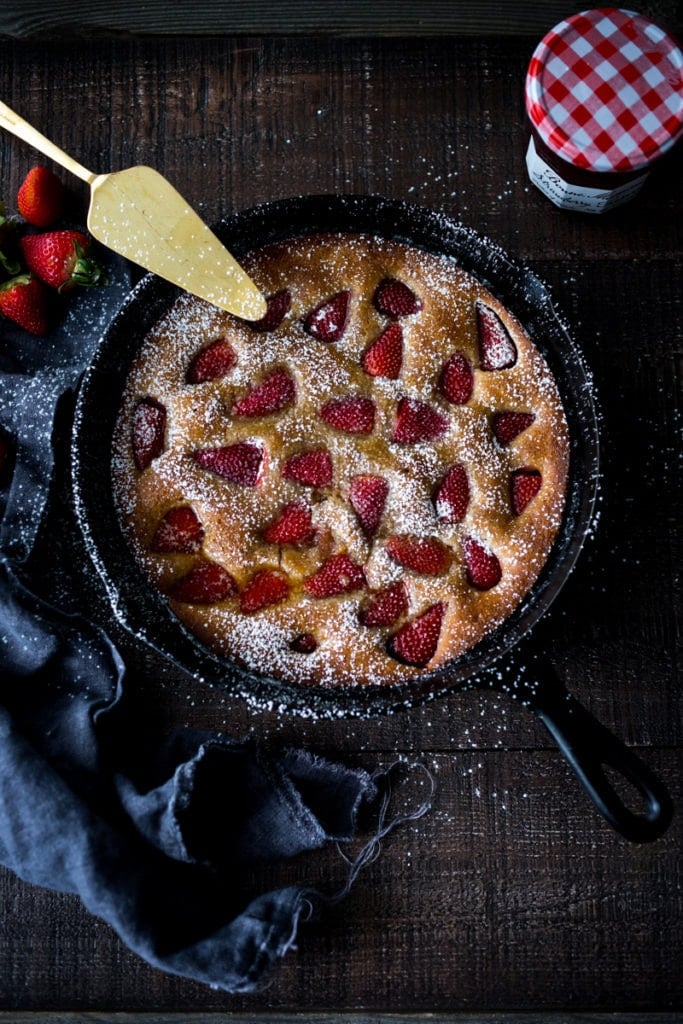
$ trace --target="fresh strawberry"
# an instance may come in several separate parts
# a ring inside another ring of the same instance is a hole
[[[206,560],[198,563],[189,573],[174,584],[169,593],[172,598],[185,603],[200,604],[212,604],[226,600],[234,595],[237,591],[237,585],[230,573],[217,563]]]
[[[168,510],[159,523],[151,543],[151,549],[158,553],[195,553],[200,549],[204,534],[204,530],[193,508],[189,506],[177,506]]]
[[[316,650],[318,646],[318,642],[315,636],[310,633],[301,633],[292,639],[289,644],[290,649],[297,653],[309,654]]]
[[[264,540],[268,543],[280,545],[285,544],[296,544],[310,542],[315,534],[312,528],[312,512],[310,506],[304,500],[295,500],[282,506],[274,519],[263,531]]]
[[[294,454],[287,459],[282,470],[283,478],[295,481],[305,486],[316,487],[328,486],[332,483],[333,475],[333,466],[331,456],[326,449],[320,448]]]
[[[437,576],[445,573],[449,568],[451,561],[451,552],[437,537],[424,537],[408,534],[393,535],[386,541],[385,548],[390,558],[397,563],[420,574]]]
[[[530,467],[522,467],[512,472],[510,478],[510,496],[513,515],[520,515],[541,489],[542,483],[542,475],[537,469]]]
[[[475,305],[481,370],[494,371],[506,369],[513,366],[517,359],[517,350],[515,344],[503,322],[496,312],[478,300]]]
[[[290,590],[289,580],[281,571],[265,569],[255,573],[245,587],[240,597],[240,611],[245,614],[252,614],[266,607],[281,603],[288,598]]]
[[[366,585],[364,570],[345,553],[330,556],[315,573],[304,580],[304,587],[307,593],[317,598],[324,598],[361,589]]]
[[[63,183],[47,166],[35,166],[29,171],[19,189],[17,196],[17,208],[26,221],[36,227],[44,228],[49,226],[59,219],[63,211],[65,199],[65,191]]]
[[[436,603],[428,608],[418,616],[400,628],[388,641],[387,646],[388,653],[403,663],[416,667],[423,667],[427,665],[436,652],[440,636],[443,619],[446,607],[445,603]]]
[[[377,287],[373,299],[374,304],[379,312],[393,319],[397,319],[416,313],[422,309],[422,301],[406,284],[394,278],[385,278]]]
[[[186,375],[186,381],[190,384],[198,384],[225,377],[235,366],[237,357],[233,348],[224,338],[220,337],[199,350],[189,364]]]
[[[193,454],[195,461],[202,467],[230,481],[245,487],[255,487],[260,483],[265,467],[265,452],[261,445],[248,441],[242,441],[228,446],[195,450]]]
[[[406,587],[401,580],[374,593],[369,600],[359,612],[359,618],[362,624],[368,627],[393,625],[398,619],[408,612],[408,599]]]
[[[365,533],[371,536],[376,533],[383,515],[389,488],[387,480],[383,477],[370,474],[361,474],[353,477],[350,482],[349,500]]]
[[[502,576],[502,572],[499,560],[495,554],[474,538],[470,536],[464,539],[463,546],[465,565],[468,582],[477,589],[484,591],[490,589],[498,584]]]
[[[397,409],[397,417],[392,438],[396,442],[410,444],[430,440],[434,440],[444,435],[449,430],[449,421],[447,417],[428,404],[416,399],[405,397],[399,401]]]
[[[26,235],[20,239],[20,246],[27,268],[45,283],[59,291],[69,291],[77,286],[92,287],[102,279],[101,267],[94,261],[86,256],[90,247],[90,239],[81,232],[70,230],[59,230],[43,233]]]
[[[392,323],[386,327],[364,352],[361,360],[361,364],[366,373],[372,376],[396,379],[400,376],[403,356],[403,333],[400,324]]]
[[[235,403],[232,409],[233,416],[252,417],[263,416],[278,412],[295,401],[296,395],[296,387],[294,379],[285,370],[277,369],[268,374],[245,395]]]
[[[304,330],[313,337],[324,342],[336,342],[343,336],[347,321],[351,294],[350,290],[342,290],[324,300],[306,315],[304,322]]]
[[[456,351],[450,357],[443,367],[440,379],[440,388],[445,397],[452,403],[456,405],[466,404],[472,396],[474,385],[474,376],[471,364],[467,358],[462,352]]]
[[[499,443],[504,446],[508,445],[534,422],[535,418],[533,413],[526,412],[505,411],[493,414],[491,423],[494,436]]]
[[[167,416],[165,407],[155,399],[149,396],[142,399],[137,403],[133,416],[132,438],[134,459],[136,467],[142,471],[149,467],[152,461],[160,456],[164,450],[165,433]]]
[[[261,332],[269,332],[274,330],[281,324],[291,307],[291,294],[288,289],[284,289],[267,297],[266,301],[267,305],[267,311],[259,321],[248,322],[252,329]]]
[[[455,463],[445,474],[438,488],[435,499],[435,506],[437,514],[440,520],[447,523],[456,524],[462,522],[466,514],[470,498],[470,491],[468,477],[465,467],[460,463]]]
[[[372,399],[360,396],[354,396],[350,395],[328,401],[320,410],[320,418],[329,425],[338,430],[351,434],[370,434],[374,428],[375,418],[375,404]]]
[[[43,335],[49,330],[48,307],[48,295],[42,283],[29,274],[20,274],[0,284],[0,314],[12,321],[25,330],[35,335]]]

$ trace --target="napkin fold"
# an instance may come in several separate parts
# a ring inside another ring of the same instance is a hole
[[[0,433],[11,449],[11,467],[0,488],[0,862],[28,882],[78,895],[91,912],[107,921],[130,948],[158,968],[234,993],[248,992],[261,985],[275,963],[294,943],[300,921],[320,912],[331,897],[305,885],[287,885],[264,892],[254,891],[250,867],[256,862],[273,862],[356,836],[366,814],[376,813],[377,828],[349,870],[347,886],[395,822],[385,823],[387,773],[372,773],[331,762],[308,751],[267,749],[221,732],[183,729],[162,740],[137,735],[135,695],[127,689],[125,666],[111,639],[90,621],[68,536],[77,529],[63,495],[72,394],[104,328],[131,286],[127,264],[110,257],[107,287],[77,296],[60,328],[46,339],[36,339],[3,323],[0,327]],[[418,817],[427,810],[429,799],[407,817]]]
[[[130,759],[132,701],[126,696],[124,664],[106,636],[79,617],[62,615],[23,587],[6,563],[0,564],[0,621],[2,625],[2,691],[0,695],[0,861],[27,881],[79,895],[87,909],[108,922],[132,949],[159,968],[233,992],[250,991],[294,941],[300,915],[318,910],[325,897],[308,888],[291,886],[249,897],[245,894],[247,869],[254,861],[273,861],[354,836],[360,810],[377,797],[377,785],[368,773],[328,762],[300,749],[271,753],[217,732],[179,731],[167,741],[145,751],[145,785],[132,776]]]

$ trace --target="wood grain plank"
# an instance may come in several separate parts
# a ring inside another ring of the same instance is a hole
[[[440,209],[511,249],[522,259],[536,259],[541,244],[546,259],[580,255],[590,259],[648,258],[661,261],[682,250],[676,216],[683,155],[680,147],[660,166],[638,201],[600,218],[558,210],[527,181],[524,158],[528,138],[523,103],[523,81],[532,46],[529,41],[482,40],[317,40],[314,50],[291,39],[244,39],[222,40],[99,41],[86,48],[75,42],[3,45],[2,81],[4,99],[98,172],[152,160],[210,220],[261,201],[314,192],[372,192]],[[36,155],[5,136],[1,147],[13,146],[10,188]],[[188,78],[181,83],[176,76],[180,66]],[[88,115],[74,119],[73,110],[80,108]],[[398,67],[402,88],[395,86]]]
[[[523,75],[523,44],[361,43],[319,42],[313,61],[307,46],[273,41],[196,42],[100,43],[84,52],[80,46],[9,47],[2,67],[3,91],[20,110],[35,106],[35,121],[96,169],[153,161],[213,220],[227,209],[301,190],[380,191],[395,198],[418,198],[489,233],[546,277],[586,353],[606,409],[606,485],[598,534],[551,613],[537,631],[540,643],[553,651],[567,685],[603,719],[632,742],[678,742],[681,717],[675,713],[676,648],[670,642],[676,605],[672,578],[658,567],[671,564],[676,495],[669,483],[675,396],[669,354],[681,343],[680,236],[673,210],[680,201],[671,181],[613,220],[566,216],[509,172],[523,157],[524,129],[510,123],[509,96]],[[502,698],[463,695],[391,720],[354,728],[363,749],[447,749],[453,745],[532,746],[549,742],[535,721]],[[140,692],[153,717],[163,706],[170,722],[227,723],[239,731],[282,734],[334,748],[348,728],[337,723],[286,724],[198,687],[137,649],[130,656],[132,676],[141,675]],[[34,157],[14,141],[3,137],[0,155],[12,158],[5,180],[10,193]],[[659,489],[654,508],[639,481],[645,478]],[[667,407],[653,415],[638,433],[644,410],[658,410],[663,395]],[[399,58],[405,89],[394,89],[394,68]],[[79,103],[84,114],[76,120],[70,113]]]
[[[101,42],[85,50],[77,45],[7,46],[1,70],[2,94],[71,151],[98,170],[140,162],[155,162],[211,221],[230,209],[296,192],[332,190],[378,192],[440,208],[495,238],[546,277],[585,351],[605,406],[605,485],[598,533],[548,618],[536,630],[540,643],[553,652],[567,685],[631,742],[679,742],[681,717],[675,713],[676,648],[672,644],[676,603],[672,576],[659,570],[674,561],[675,492],[670,484],[675,397],[671,360],[681,338],[679,192],[668,169],[642,201],[610,219],[566,216],[524,182],[521,172],[525,135],[521,119],[511,119],[509,99],[522,82],[526,47],[520,43],[372,42],[318,41],[313,60],[309,46],[286,40],[158,42]],[[524,746],[548,743],[536,721],[501,698],[463,695],[395,719],[354,728],[363,749],[444,749],[471,744]],[[242,731],[275,732],[334,747],[348,727],[333,723],[284,725],[206,690],[137,649],[130,656],[132,677],[141,676],[140,695],[154,716],[161,705],[172,721],[204,725],[216,719]],[[0,144],[0,170],[10,195],[35,155],[6,136]],[[400,63],[403,89],[395,89],[395,67]]]
[[[0,4],[0,33],[19,38],[128,32],[166,35],[175,34],[288,34],[307,33],[356,36],[531,35],[542,34],[573,10],[559,0],[548,0],[544,3],[521,0],[513,5],[499,1],[466,0],[456,4],[443,0],[432,0],[417,7],[408,0],[374,0],[373,5],[359,0],[347,0],[342,4],[328,0],[293,0],[285,7],[270,0],[253,0],[248,5],[232,0],[215,0],[211,4],[170,6],[162,0],[149,0],[143,5],[127,0],[112,4],[102,0],[88,0],[80,5],[76,16],[72,5],[65,0],[55,0],[48,6],[38,0],[24,0],[21,4]],[[638,10],[667,23],[676,21],[677,5],[671,0],[662,0],[658,3],[644,3]]]
[[[681,231],[681,151],[661,167],[637,202],[602,219],[559,212],[525,181],[523,79],[533,42],[529,39],[242,38],[96,39],[85,48],[80,41],[0,43],[0,96],[94,170],[108,170],[146,161],[158,166],[211,222],[231,210],[294,194],[317,192],[377,193],[441,210],[490,237],[545,278],[587,356],[602,402],[604,479],[598,528],[551,612],[534,632],[574,694],[664,777],[679,807],[682,783],[679,647],[680,601],[672,567],[680,563],[673,437],[679,422],[676,359],[681,349],[683,250]],[[344,905],[307,931],[268,989],[256,997],[233,999],[149,969],[71,897],[37,889],[0,870],[0,1008],[13,1018],[27,1010],[107,1014],[127,1010],[247,1013],[332,1010],[465,1013],[521,1010],[637,1013],[680,1010],[682,937],[680,813],[666,838],[644,849],[624,843],[598,819],[542,727],[527,711],[496,694],[464,693],[392,717],[365,721],[310,721],[249,709],[244,703],[200,685],[128,639],[108,622],[127,657],[140,746],[183,724],[253,735],[267,743],[298,743],[370,768],[399,756],[427,763],[438,779],[437,803],[427,819],[393,836]],[[283,867],[279,877],[338,885],[344,869],[333,850]],[[0,182],[10,198],[36,155],[6,135],[0,138]],[[246,878],[245,887],[276,882],[274,872]],[[85,199],[74,182],[74,208]]]
[[[213,1013],[188,1014],[166,1013],[130,1013],[124,1012],[102,1014],[98,1012],[73,1013],[65,1012],[4,1014],[0,1011],[0,1024],[252,1024],[256,1021],[260,1024],[538,1024],[538,1015],[526,1013],[482,1014],[419,1014],[311,1013],[263,1013],[255,1014]],[[619,1014],[569,1013],[561,1012],[544,1015],[543,1024],[681,1024],[683,1014],[671,1013]]]
[[[385,843],[379,858],[362,873],[349,898],[301,931],[297,950],[289,954],[262,993],[249,997],[231,997],[153,970],[124,948],[109,928],[87,915],[77,899],[26,886],[7,872],[0,872],[5,934],[0,949],[0,1009],[84,1010],[211,1011],[299,1011],[488,1012],[581,1007],[585,1011],[641,1012],[677,1008],[683,997],[683,979],[674,968],[683,955],[683,824],[680,814],[663,840],[643,846],[630,844],[613,834],[588,807],[558,755],[543,750],[532,755],[499,751],[432,756],[427,762],[438,784],[433,808],[426,817],[397,831]],[[306,881],[332,893],[342,882],[346,868],[333,848],[251,872],[243,880],[245,899],[257,887]],[[680,802],[683,752],[658,752],[652,763]],[[414,805],[422,791],[416,773],[395,791],[395,809]]]
[[[533,1013],[473,1014],[408,1014],[322,1013],[263,1013],[253,1014],[227,1013],[183,1013],[105,1013],[93,1012],[77,1013],[63,1012],[5,1014],[0,1011],[0,1024],[256,1024],[360,1024],[538,1024],[538,1015]],[[673,1013],[618,1014],[570,1013],[560,1012],[544,1014],[543,1024],[681,1024],[683,1014]]]

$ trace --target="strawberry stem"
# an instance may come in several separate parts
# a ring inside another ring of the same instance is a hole
[[[32,275],[28,272],[23,272],[0,284],[0,292],[8,291],[15,287],[16,287],[28,284],[32,279]]]
[[[13,276],[17,275],[21,269],[21,264],[17,261],[10,258],[0,249],[0,265],[8,275]]]
[[[106,279],[100,266],[96,261],[91,258],[86,256],[82,247],[75,241],[74,246],[76,258],[70,280],[63,285],[58,290],[61,292],[67,285],[72,286],[77,286],[89,288],[106,283]]]

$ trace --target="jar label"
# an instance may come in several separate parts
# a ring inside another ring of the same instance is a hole
[[[641,175],[611,189],[600,189],[577,185],[568,182],[539,156],[534,145],[534,139],[531,137],[526,157],[527,168],[530,179],[554,204],[563,209],[594,213],[602,213],[626,202],[635,196],[641,188],[648,175],[647,171]]]

